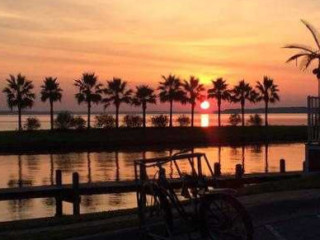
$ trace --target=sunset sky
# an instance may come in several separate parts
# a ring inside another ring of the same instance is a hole
[[[280,48],[286,44],[295,43],[314,44],[311,36],[299,19],[305,19],[320,30],[319,0],[219,0],[82,0],[0,0],[0,89],[4,87],[7,75],[21,73],[34,82],[38,93],[42,79],[46,76],[57,76],[64,90],[63,103],[55,105],[57,109],[85,109],[78,106],[74,98],[75,88],[73,84],[74,79],[80,77],[82,72],[95,72],[103,83],[114,76],[127,80],[131,87],[143,83],[156,87],[162,75],[173,73],[185,79],[192,75],[198,76],[203,84],[210,88],[210,80],[222,76],[232,85],[243,78],[253,84],[265,75],[272,77],[279,86],[281,93],[281,102],[276,106],[297,106],[305,105],[307,95],[317,95],[317,81],[310,71],[302,72],[293,64],[285,64],[286,59],[294,52]],[[47,110],[47,104],[36,102],[34,110]],[[4,94],[0,96],[0,110],[7,109]],[[150,108],[161,110],[166,109],[166,105]],[[228,103],[225,107],[231,107]],[[182,110],[186,107],[178,107]],[[122,109],[128,110],[127,106]]]

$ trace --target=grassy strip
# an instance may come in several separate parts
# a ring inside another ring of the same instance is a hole
[[[15,153],[18,151],[24,152],[29,151],[37,152],[56,151],[79,151],[90,150],[111,149],[129,147],[137,147],[142,148],[155,146],[172,147],[176,146],[219,145],[230,145],[249,144],[284,142],[297,142],[306,141],[307,137],[307,126],[271,126],[267,128],[263,127],[212,127],[204,128],[198,127],[192,128],[188,127],[162,128],[132,129],[128,128],[112,129],[95,129],[79,131],[74,130],[64,131],[52,131],[46,130],[18,132],[14,131],[0,132],[0,152],[5,153]]]

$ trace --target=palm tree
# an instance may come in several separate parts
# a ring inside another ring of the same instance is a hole
[[[81,78],[76,80],[75,81],[74,86],[78,87],[79,92],[75,95],[79,105],[80,104],[84,102],[87,103],[87,128],[90,129],[90,125],[91,111],[92,104],[98,104],[101,100],[102,99],[101,94],[102,90],[101,89],[102,83],[101,85],[98,81],[98,77],[94,74],[96,73],[83,73]]]
[[[32,91],[34,87],[32,83],[32,81],[25,79],[27,78],[19,73],[16,77],[12,75],[11,74],[7,80],[7,82],[8,86],[3,89],[3,93],[6,93],[7,97],[7,103],[11,110],[15,107],[17,107],[18,111],[18,125],[19,131],[22,130],[22,122],[21,120],[22,110],[26,108],[32,108],[32,107],[34,103],[35,95]]]
[[[53,103],[57,101],[61,101],[62,95],[62,90],[59,85],[61,85],[57,82],[57,78],[50,77],[46,77],[44,80],[44,84],[41,87],[41,101],[45,102],[45,101],[49,100],[50,106],[50,118],[51,130],[53,130],[53,121],[54,123],[53,116]]]
[[[164,81],[160,82],[159,81],[159,85],[158,90],[160,91],[159,96],[161,102],[169,102],[170,106],[170,127],[172,127],[173,123],[172,115],[173,111],[173,104],[174,102],[178,102],[185,103],[185,93],[182,88],[182,84],[179,78],[178,78],[174,75],[170,75],[166,77],[162,75],[162,77]]]
[[[298,59],[301,59],[300,66],[301,70],[306,70],[311,64],[315,59],[317,62],[317,66],[314,70],[313,68],[313,74],[317,75],[318,83],[318,95],[320,98],[320,38],[317,31],[316,30],[313,26],[304,20],[301,20],[304,25],[305,25],[312,35],[313,38],[316,44],[316,50],[312,47],[304,45],[298,44],[293,44],[287,45],[283,48],[294,49],[301,51],[296,54],[290,57],[287,61],[287,63],[293,61],[298,61]]]
[[[141,86],[137,86],[136,89],[134,97],[132,103],[137,106],[142,106],[143,116],[143,126],[145,129],[146,125],[146,113],[147,105],[148,103],[152,104],[156,104],[156,94],[154,94],[154,89],[153,89],[146,85],[139,85]]]
[[[269,103],[275,103],[275,102],[280,100],[280,98],[278,94],[279,90],[277,85],[275,85],[273,79],[270,78],[266,76],[265,75],[262,83],[258,81],[256,87],[258,94],[256,100],[259,101],[264,101],[265,105],[265,126],[268,126],[268,111]]]
[[[132,90],[128,89],[127,88],[127,82],[119,78],[113,78],[112,80],[108,81],[107,82],[107,87],[104,89],[104,93],[108,96],[102,101],[105,103],[105,107],[106,107],[111,103],[115,106],[116,110],[116,128],[120,127],[119,126],[119,111],[121,103],[127,103],[127,104],[131,102],[131,98]]]
[[[203,100],[205,96],[204,95],[202,92],[205,91],[204,85],[200,83],[199,79],[194,77],[195,76],[190,76],[189,81],[185,80],[183,84],[183,87],[186,94],[186,100],[191,106],[191,127],[195,126],[194,125],[194,110],[196,105],[196,101],[199,100],[199,101]]]
[[[247,100],[250,102],[255,102],[257,97],[257,94],[250,85],[251,84],[247,83],[243,80],[241,80],[231,91],[231,101],[235,103],[241,102],[240,103],[241,107],[242,121],[242,126],[246,125],[245,124],[244,112],[246,100]]]
[[[230,90],[228,89],[228,85],[224,79],[223,78],[219,78],[215,80],[212,80],[213,88],[209,89],[208,92],[208,98],[213,98],[217,100],[218,112],[218,125],[220,128],[221,124],[221,105],[222,101],[230,100]]]

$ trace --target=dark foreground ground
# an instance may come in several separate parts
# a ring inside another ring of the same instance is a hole
[[[282,192],[259,194],[251,196],[242,196],[239,199],[245,206],[252,218],[254,226],[254,240],[315,240],[320,239],[320,214],[319,210],[320,202],[320,189],[310,189],[308,190],[286,191]],[[36,239],[43,240],[101,240],[139,240],[139,233],[136,226],[129,226],[121,225],[126,229],[118,230],[107,230],[119,226],[121,222],[132,222],[136,221],[136,214],[129,214],[106,219],[97,219],[88,221],[78,221],[72,224],[62,224],[58,226],[43,227],[27,229],[18,224],[10,230],[1,225],[0,240],[32,240]]]
[[[132,129],[128,128],[112,129],[95,129],[78,131],[74,130],[64,131],[54,131],[44,130],[19,132],[15,131],[0,132],[0,153],[34,152],[63,151],[75,151],[98,150],[121,148],[139,147],[141,149],[153,147],[187,147],[203,145],[235,145],[267,143],[294,142],[302,142],[307,140],[307,126],[271,126],[267,128],[263,127],[210,127],[206,128],[198,127],[193,128],[187,127],[162,128]]]

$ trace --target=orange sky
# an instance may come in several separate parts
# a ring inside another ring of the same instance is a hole
[[[58,77],[65,91],[63,102],[57,105],[57,109],[83,109],[78,106],[73,96],[75,92],[72,81],[86,71],[95,71],[103,83],[113,76],[121,77],[129,82],[132,87],[137,84],[146,83],[155,87],[162,74],[174,73],[182,78],[192,75],[198,76],[204,84],[210,84],[210,80],[217,77],[225,77],[231,85],[243,78],[253,84],[265,75],[271,76],[280,87],[282,100],[277,106],[305,105],[306,95],[317,95],[317,82],[313,75],[308,72],[301,72],[294,64],[288,65],[284,63],[293,51],[281,49],[286,43],[298,43],[313,44],[311,36],[301,22],[300,17],[307,20],[320,29],[319,1],[309,0],[226,0],[222,1],[212,0],[115,0],[56,0],[52,1],[34,0],[0,0],[0,89],[4,87],[6,77],[10,74],[22,73],[35,82],[37,93],[43,77],[52,75]],[[36,101],[35,110],[47,109],[47,105]],[[0,110],[6,109],[5,97],[1,93]],[[157,107],[157,109],[166,109],[166,105]]]

